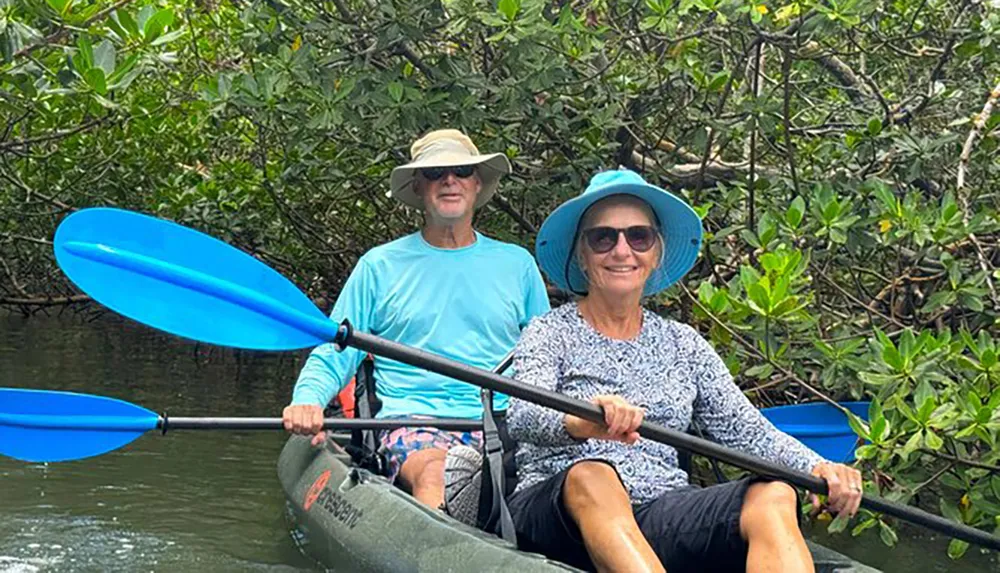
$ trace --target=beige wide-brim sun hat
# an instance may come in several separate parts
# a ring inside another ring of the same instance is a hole
[[[424,210],[423,200],[415,193],[415,181],[418,169],[436,167],[454,167],[468,165],[475,165],[481,182],[481,188],[475,203],[477,208],[487,203],[496,191],[501,177],[511,172],[511,164],[505,155],[501,153],[481,155],[469,137],[460,131],[453,129],[444,129],[430,132],[411,145],[411,162],[393,169],[390,180],[391,196],[404,203],[419,210]]]

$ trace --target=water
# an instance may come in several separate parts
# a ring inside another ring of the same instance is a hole
[[[176,431],[165,436],[151,431],[121,450],[98,457],[58,464],[28,464],[0,457],[0,572],[67,571],[316,571],[315,563],[301,554],[294,543],[274,465],[285,436],[277,431],[236,432],[212,431]],[[77,317],[28,319],[0,315],[0,386],[66,390],[121,398],[152,410],[180,416],[278,416],[290,395],[299,356],[223,351],[161,335],[146,328],[108,316],[86,324]]]
[[[0,457],[0,573],[52,571],[313,571],[321,569],[297,549],[274,466],[285,436],[275,431],[238,432],[212,431],[175,431],[164,437],[152,431],[119,451],[84,460],[55,464],[27,464]],[[0,386],[66,390],[121,398],[150,409],[178,416],[277,416],[287,402],[302,355],[291,353],[237,353],[183,341],[108,315],[89,323],[75,316],[27,319],[0,314]],[[965,559],[953,563],[945,554],[946,541],[914,531],[903,532],[899,548],[886,550],[876,537],[825,536],[820,528],[812,528],[810,536],[844,553],[887,572],[1000,571],[995,558],[971,550]]]

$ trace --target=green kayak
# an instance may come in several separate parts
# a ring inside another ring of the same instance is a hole
[[[279,478],[302,536],[302,545],[305,551],[324,565],[338,572],[498,572],[539,573],[577,570],[537,554],[520,551],[497,537],[467,526],[439,512],[426,507],[379,476],[352,466],[350,456],[334,442],[328,441],[324,448],[312,448],[308,438],[293,435],[284,447],[278,462]],[[878,573],[878,571],[822,546],[810,544],[818,573]]]

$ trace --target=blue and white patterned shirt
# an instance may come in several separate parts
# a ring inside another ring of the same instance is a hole
[[[733,448],[806,473],[824,459],[793,438],[775,428],[740,391],[718,353],[691,327],[665,319],[645,309],[639,336],[630,340],[611,339],[599,333],[584,320],[576,303],[569,303],[533,320],[523,332],[516,349],[513,366],[518,380],[586,401],[598,395],[617,395],[645,409],[645,420],[685,433],[694,420],[710,439]],[[676,449],[644,438],[632,446],[623,443],[592,439],[581,442],[572,438],[564,428],[564,413],[512,398],[507,421],[512,438],[521,442],[517,453],[518,491],[545,480],[582,459],[601,459],[614,463],[634,504],[652,500],[666,492],[689,485],[688,474],[679,468]]]

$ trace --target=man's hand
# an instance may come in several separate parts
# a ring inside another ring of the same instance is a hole
[[[587,439],[592,438],[624,442],[631,445],[638,441],[640,436],[636,431],[641,424],[644,416],[644,410],[630,404],[620,396],[607,395],[594,397],[591,401],[596,405],[602,408],[604,413],[604,424],[595,423],[569,414],[564,417],[564,422],[567,432],[576,439]]]
[[[320,446],[325,440],[325,434],[322,430],[323,426],[323,408],[316,405],[288,405],[283,412],[283,423],[286,430],[292,433],[306,435],[313,435],[312,446]]]

